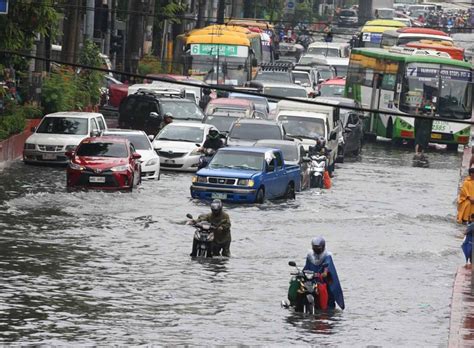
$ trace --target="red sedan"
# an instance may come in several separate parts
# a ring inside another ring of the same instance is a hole
[[[124,189],[131,190],[140,183],[141,172],[139,160],[141,157],[135,150],[133,146],[128,139],[122,137],[102,136],[103,137],[85,138],[78,146],[75,152],[67,152],[66,154],[70,159],[67,169],[67,185],[68,189],[75,188],[86,188],[119,190]]]

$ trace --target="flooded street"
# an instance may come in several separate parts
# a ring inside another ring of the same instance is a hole
[[[186,212],[196,215],[209,211],[207,205],[189,199],[190,174],[163,173],[160,182],[146,182],[134,193],[66,192],[64,168],[28,167],[17,161],[0,173],[0,341],[6,343],[129,345],[150,344],[227,344],[270,345],[309,344],[346,346],[361,345],[447,346],[449,311],[454,274],[463,257],[460,249],[462,229],[455,224],[455,207],[461,155],[440,150],[429,153],[430,168],[413,168],[411,148],[392,148],[386,143],[366,144],[360,160],[339,164],[332,189],[321,194],[315,190],[303,192],[292,202],[268,202],[260,206],[225,206],[232,220],[232,258],[194,261],[189,257],[194,229],[184,224]],[[312,236],[324,235],[335,262],[345,295],[346,310],[313,317],[296,314],[280,307],[280,301],[286,297],[291,270],[287,261],[294,260],[302,267]]]

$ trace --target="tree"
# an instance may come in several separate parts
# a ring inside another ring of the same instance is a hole
[[[9,14],[0,16],[0,50],[23,51],[27,51],[31,49],[37,34],[48,35],[57,33],[59,18],[58,13],[55,8],[53,0],[24,0],[22,1],[9,1]],[[20,59],[16,57],[0,55],[0,63],[10,67],[15,63],[20,63]]]

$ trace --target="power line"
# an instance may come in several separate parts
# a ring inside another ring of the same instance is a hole
[[[81,64],[75,64],[53,59],[42,57],[6,50],[0,50],[0,54],[12,55],[30,59],[35,59],[43,61],[54,62],[59,64],[83,69],[87,69],[107,73],[111,73],[141,79],[145,79],[162,82],[171,83],[178,85],[201,88],[203,88],[203,85],[180,81],[172,81],[164,78],[150,77],[143,75],[108,69],[89,66]],[[411,114],[406,114],[398,112],[390,112],[388,111],[348,106],[344,105],[339,107],[344,109],[364,112],[381,114],[391,116],[407,117],[417,119],[426,119],[470,125],[474,125],[474,122],[467,120],[461,120],[442,117],[433,117]],[[238,91],[241,93],[256,96],[261,96],[272,99],[291,101],[311,105],[317,105],[333,107],[337,107],[336,105],[324,102],[301,99],[275,96],[267,94],[244,91]],[[232,88],[220,86],[209,86],[214,90],[228,92],[235,92],[236,90]]]

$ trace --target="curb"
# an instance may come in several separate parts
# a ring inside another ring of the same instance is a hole
[[[471,295],[471,268],[460,266],[457,271],[454,283],[451,304],[451,311],[449,333],[448,347],[452,348],[461,347],[474,347],[474,296]]]

